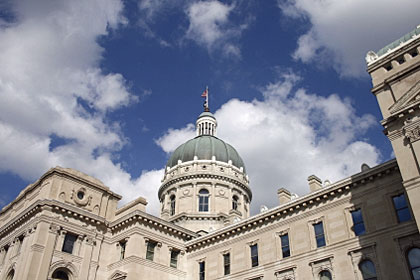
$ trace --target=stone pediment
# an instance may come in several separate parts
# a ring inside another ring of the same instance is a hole
[[[402,97],[395,102],[389,109],[390,113],[394,115],[408,108],[414,106],[412,105],[420,104],[420,81],[419,81],[413,85],[408,91],[401,96]]]
[[[115,271],[110,277],[109,280],[123,280],[127,278],[127,273],[123,272],[119,270]]]

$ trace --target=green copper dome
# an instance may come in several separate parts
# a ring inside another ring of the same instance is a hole
[[[213,155],[217,159],[215,160],[227,163],[230,159],[232,161],[232,165],[238,168],[243,167],[243,171],[245,172],[245,166],[241,158],[236,150],[230,145],[226,143],[220,139],[214,136],[208,135],[202,135],[194,138],[179,146],[173,153],[167,162],[167,166],[170,167],[177,165],[179,159],[183,162],[192,161],[196,155],[199,160],[211,160]]]

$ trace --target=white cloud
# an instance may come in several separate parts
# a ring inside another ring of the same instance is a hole
[[[115,155],[126,142],[120,130],[118,122],[109,119],[108,113],[135,102],[138,98],[131,93],[123,76],[118,73],[105,73],[99,68],[103,50],[97,40],[99,36],[106,36],[110,30],[126,24],[126,20],[122,15],[123,5],[121,1],[108,0],[94,1],[21,1],[10,1],[10,7],[6,7],[16,15],[15,21],[8,23],[3,22],[0,26],[0,133],[0,172],[11,172],[29,180],[34,180],[51,167],[57,165],[74,168],[100,179],[114,191],[123,195],[126,202],[140,195],[151,199],[149,210],[155,213],[159,210],[156,194],[162,170],[144,171],[140,178],[133,178],[115,162]],[[54,138],[64,139],[63,144],[53,147]]]
[[[191,139],[196,136],[195,135],[195,126],[192,124],[188,124],[185,128],[179,129],[174,129],[170,128],[165,134],[155,141],[163,150],[167,153],[173,152],[175,149],[186,141],[186,139]]]
[[[294,19],[305,18],[309,20],[311,24],[310,29],[298,39],[297,48],[293,54],[293,58],[309,63],[323,63],[327,61],[326,65],[334,65],[335,70],[342,76],[353,77],[359,77],[366,74],[365,70],[366,66],[364,58],[369,49],[376,51],[414,29],[419,23],[418,11],[420,7],[420,2],[416,0],[402,0],[397,2],[390,0],[374,0],[370,1],[356,0],[277,0],[284,15]]]
[[[227,56],[236,57],[240,57],[240,51],[238,46],[234,44],[233,40],[236,39],[247,26],[246,24],[237,26],[233,26],[229,20],[229,17],[235,7],[235,4],[229,5],[215,0],[213,1],[208,1],[192,2],[188,7],[186,11],[189,21],[189,26],[185,37],[194,41],[198,44],[206,48],[210,51],[216,50],[221,50]]]
[[[300,78],[292,73],[287,73],[277,81],[262,88],[263,99],[249,102],[233,99],[224,104],[215,114],[218,121],[218,136],[235,147],[243,158],[248,172],[254,197],[252,205],[254,213],[262,203],[271,206],[277,205],[276,190],[282,186],[300,195],[308,193],[309,189],[306,179],[309,175],[314,174],[325,180],[335,181],[360,171],[361,164],[365,162],[371,166],[376,165],[379,161],[380,155],[378,150],[370,144],[360,139],[367,129],[377,123],[371,115],[357,116],[350,100],[342,99],[334,94],[325,97],[307,92],[303,89],[294,90]],[[174,150],[172,143],[179,143],[186,140],[191,132],[191,123],[184,128],[168,131],[158,142],[166,152]],[[179,136],[186,136],[183,140]]]

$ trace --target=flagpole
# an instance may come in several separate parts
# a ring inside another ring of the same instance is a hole
[[[206,97],[206,103],[207,109],[209,112],[209,103],[208,98],[209,94],[208,90],[208,86],[206,86],[206,94],[207,92]]]

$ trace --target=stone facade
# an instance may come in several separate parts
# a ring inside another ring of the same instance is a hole
[[[121,198],[98,180],[75,170],[60,167],[52,168],[37,181],[24,189],[15,200],[0,211],[0,280],[47,279],[95,280],[150,279],[190,280],[215,279],[323,279],[419,279],[420,268],[415,263],[420,257],[419,221],[420,217],[420,183],[418,159],[420,144],[419,96],[420,92],[420,38],[416,35],[381,55],[368,52],[368,69],[373,81],[373,89],[384,117],[382,123],[394,149],[396,159],[374,167],[362,166],[361,172],[332,184],[322,185],[321,180],[312,174],[308,179],[308,194],[298,199],[285,189],[278,190],[279,205],[254,216],[248,215],[252,195],[247,175],[239,157],[232,158],[227,145],[227,156],[217,152],[208,159],[196,157],[186,161],[179,160],[167,167],[158,196],[161,202],[161,219],[146,212],[147,201],[141,197],[118,209],[118,202]],[[215,137],[217,123],[210,113],[206,113],[197,124],[197,137]]]

